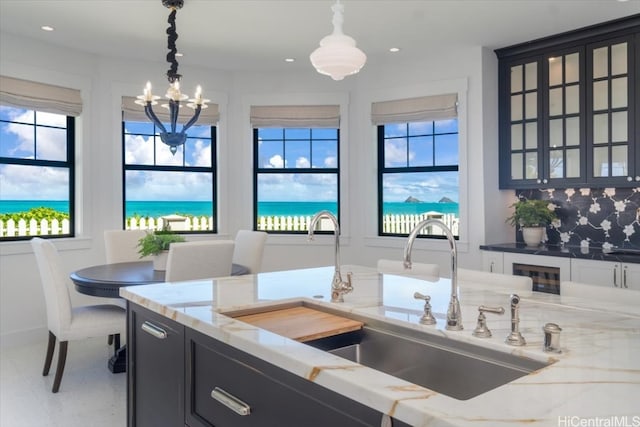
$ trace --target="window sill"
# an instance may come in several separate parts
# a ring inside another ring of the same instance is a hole
[[[366,237],[364,240],[365,246],[370,247],[395,248],[404,248],[407,241],[407,237],[386,237],[377,236],[373,237]],[[444,239],[434,239],[418,238],[414,241],[413,250],[451,251],[448,240]],[[459,253],[467,253],[469,250],[469,246],[468,242],[460,241],[456,241],[456,248]]]
[[[69,238],[51,239],[56,247],[60,251],[69,251],[85,249],[91,249],[93,240],[91,237],[75,237],[73,238]],[[33,253],[30,242],[30,240],[23,240],[19,241],[12,241],[0,242],[0,256],[28,254]]]

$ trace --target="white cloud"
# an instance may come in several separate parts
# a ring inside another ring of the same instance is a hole
[[[66,131],[64,130],[46,127],[37,127],[37,153],[38,159],[55,160],[66,160]],[[9,123],[6,128],[7,132],[13,134],[17,139],[18,143],[9,154],[17,153],[21,151],[33,154],[33,145],[34,131],[33,126],[14,123]],[[37,117],[38,124],[50,126],[66,127],[66,116],[48,113],[38,112]],[[33,123],[33,111],[24,111],[19,114],[12,116],[12,120],[19,122],[29,123]]]
[[[22,165],[0,165],[0,180],[1,198],[4,200],[67,200],[69,195],[68,190],[69,183],[67,170],[61,168],[24,166]]]
[[[281,155],[273,155],[269,160],[269,165],[274,168],[283,168],[285,164],[285,163]]]
[[[264,174],[259,176],[258,185],[258,193],[261,201],[337,201],[337,183],[336,176],[332,174]]]
[[[310,163],[308,159],[304,157],[299,157],[296,161],[296,168],[308,168],[310,167]]]
[[[436,202],[445,196],[455,201],[459,199],[459,191],[457,175],[451,172],[447,173],[396,174],[389,174],[385,176],[383,192],[384,192],[384,200],[388,202],[400,202],[405,200],[410,196],[426,202]]]
[[[407,161],[407,155],[406,140],[390,140],[385,142],[385,162],[388,164],[400,164],[404,165]],[[411,161],[415,158],[415,154],[412,150],[409,153],[409,160]]]
[[[324,166],[330,168],[336,168],[337,166],[337,158],[334,156],[329,156],[324,159]]]

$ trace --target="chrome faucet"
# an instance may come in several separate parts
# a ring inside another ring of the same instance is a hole
[[[347,282],[343,281],[340,269],[340,251],[339,238],[340,230],[337,218],[330,212],[326,210],[323,210],[314,215],[309,224],[308,239],[310,241],[314,240],[314,230],[318,221],[323,217],[330,219],[333,223],[334,227],[335,245],[335,270],[332,282],[331,302],[344,302],[343,295],[352,291],[353,289],[351,282],[352,274],[347,272]]]
[[[405,269],[411,269],[411,253],[413,244],[418,234],[425,226],[432,225],[436,225],[443,230],[450,246],[451,252],[451,295],[447,313],[447,321],[444,329],[458,331],[463,329],[460,306],[457,291],[457,249],[454,236],[446,225],[442,221],[435,219],[425,219],[418,223],[409,234],[404,250],[403,264]]]

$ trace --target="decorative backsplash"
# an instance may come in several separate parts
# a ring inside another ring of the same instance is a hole
[[[607,250],[614,248],[627,248],[640,249],[640,187],[635,188],[565,189],[517,190],[516,196],[523,198],[548,200],[555,205],[559,220],[547,228],[547,244],[601,248]],[[516,241],[522,242],[522,233],[517,230]]]

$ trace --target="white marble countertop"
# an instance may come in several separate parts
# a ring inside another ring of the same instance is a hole
[[[634,304],[608,304],[529,291],[520,292],[520,329],[528,344],[522,348],[505,345],[504,339],[510,331],[509,288],[486,290],[473,283],[459,282],[459,292],[464,330],[454,332],[443,329],[450,292],[450,280],[443,278],[433,281],[378,273],[375,269],[356,266],[344,266],[341,272],[352,271],[354,291],[345,295],[345,303],[328,303],[333,267],[314,268],[217,279],[127,287],[120,290],[122,297],[291,372],[414,426],[489,426],[506,425],[547,426],[608,425],[640,426],[640,308]],[[219,313],[259,305],[298,300],[305,301],[384,320],[442,336],[541,361],[553,361],[549,366],[468,400],[458,400],[225,316]],[[507,312],[502,316],[487,314],[488,325],[494,335],[490,338],[477,338],[472,336],[478,314],[477,307],[482,304],[503,306]],[[549,322],[561,325],[561,354],[543,353],[543,325]],[[424,302],[412,298],[415,291],[430,295],[437,326],[425,326],[418,324]]]

